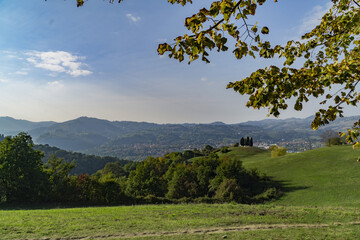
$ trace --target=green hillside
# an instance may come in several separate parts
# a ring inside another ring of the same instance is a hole
[[[20,206],[4,205],[0,206],[1,219],[0,224],[0,239],[138,239],[274,239],[359,239],[360,233],[359,227],[360,221],[360,193],[358,183],[360,179],[359,164],[356,159],[360,151],[355,151],[349,146],[318,149],[296,154],[290,154],[277,158],[271,158],[268,151],[257,148],[244,147],[232,148],[230,152],[224,153],[218,152],[220,158],[236,158],[241,159],[247,168],[256,168],[283,184],[285,193],[282,198],[269,203],[256,205],[248,205],[231,203],[225,204],[170,204],[103,207],[63,208],[47,209],[52,206],[39,206],[40,209],[25,209]]]
[[[327,206],[360,206],[360,163],[355,160],[360,154],[360,150],[353,150],[351,146],[337,146],[335,147],[327,147],[308,151],[300,153],[294,153],[284,156],[276,158],[270,158],[270,153],[254,148],[236,148],[232,151],[226,154],[222,154],[221,157],[240,157],[247,168],[255,168],[282,183],[284,187],[284,196],[280,199],[274,202],[274,204],[282,205]]]

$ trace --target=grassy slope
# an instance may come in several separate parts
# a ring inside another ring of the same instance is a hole
[[[360,228],[356,225],[351,224],[351,222],[360,222],[360,210],[355,208],[323,208],[262,205],[216,204],[193,204],[189,205],[157,205],[109,207],[61,209],[37,210],[0,210],[0,239],[100,239],[104,240],[109,239],[134,238],[142,236],[148,239],[219,239],[222,235],[226,234],[236,239],[278,239],[283,234],[288,237],[280,239],[320,239],[318,238],[305,238],[314,234],[323,236],[331,231],[342,236],[346,233],[351,233],[351,239],[360,234]],[[327,227],[315,228],[292,227],[297,224],[327,224]],[[240,226],[247,227],[242,230],[232,230]],[[211,236],[207,234],[213,232],[219,232]],[[287,229],[278,229],[278,226],[283,226]],[[333,224],[340,221],[341,226]],[[268,238],[269,234],[273,235],[272,238]],[[346,238],[333,238],[337,240]],[[273,227],[268,228],[269,224]]]
[[[220,157],[231,156],[236,156],[243,160],[245,166],[249,168],[256,168],[277,180],[283,182],[286,187],[286,193],[282,198],[274,203],[281,205],[327,206],[360,206],[360,189],[359,185],[360,179],[360,163],[355,160],[360,154],[358,150],[354,150],[349,146],[339,146],[337,147],[329,147],[307,151],[302,153],[295,153],[276,158],[270,158],[269,152],[262,152],[256,149],[253,150],[237,148],[227,154],[224,154]]]
[[[236,148],[225,154],[220,154],[221,157],[234,157],[241,158],[247,167],[255,167],[273,177],[277,180],[287,182],[287,191],[283,198],[270,204],[261,205],[215,204],[130,206],[110,207],[37,210],[0,210],[0,239],[67,239],[159,239],[221,239],[225,235],[230,239],[360,239],[360,211],[358,207],[360,203],[360,196],[358,184],[360,177],[360,165],[355,160],[359,153],[348,147],[333,147],[314,150],[296,154],[291,154],[271,160],[269,152],[254,148]],[[294,227],[294,224],[315,224],[315,227]],[[320,223],[328,226],[317,227]]]

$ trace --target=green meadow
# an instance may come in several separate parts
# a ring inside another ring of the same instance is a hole
[[[351,146],[334,146],[315,149],[300,153],[294,153],[275,158],[270,158],[270,154],[267,152],[245,157],[243,161],[245,166],[249,168],[255,168],[280,182],[284,185],[284,196],[273,204],[282,205],[309,206],[360,207],[360,162],[355,161],[360,154],[360,150],[353,150]]]
[[[359,188],[360,172],[360,163],[356,161],[360,152],[347,146],[316,149],[301,153],[295,153],[272,159],[269,152],[254,148],[234,148],[228,153],[220,154],[220,158],[241,158],[246,168],[256,168],[261,172],[271,177],[282,185],[283,196],[279,199],[268,203],[259,205],[225,204],[210,204],[148,205],[105,207],[63,208],[53,208],[44,206],[37,209],[6,206],[0,210],[0,239],[226,239],[358,239],[360,235],[360,193]]]

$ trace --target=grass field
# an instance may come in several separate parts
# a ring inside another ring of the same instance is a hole
[[[256,168],[284,184],[285,194],[281,199],[262,205],[218,204],[158,205],[79,208],[37,209],[6,209],[0,210],[0,239],[143,239],[297,239],[360,239],[360,190],[358,185],[360,178],[360,163],[355,161],[360,151],[354,151],[349,147],[332,147],[313,150],[271,159],[269,153],[258,149],[244,148],[237,148],[219,157],[236,157],[242,159],[246,167]]]
[[[301,153],[294,153],[276,158],[270,158],[268,153],[263,153],[257,154],[243,158],[244,165],[249,168],[256,168],[284,184],[286,193],[281,199],[276,201],[276,205],[317,206],[349,206],[360,207],[360,163],[355,160],[360,156],[360,150],[353,150],[351,146],[339,146],[337,147],[327,147],[308,151]],[[231,152],[228,154],[236,154]]]
[[[124,238],[179,239],[219,239],[219,236],[232,236],[236,239],[241,236],[250,236],[262,238],[272,235],[275,240],[282,235],[288,239],[295,239],[289,237],[306,237],[306,239],[317,239],[312,237],[316,234],[320,235],[327,234],[337,240],[341,232],[351,237],[360,236],[360,211],[356,208],[324,208],[263,205],[256,206],[233,204],[211,205],[207,204],[189,205],[160,205],[82,208],[38,210],[7,210],[1,211],[0,233],[1,239],[120,239]]]

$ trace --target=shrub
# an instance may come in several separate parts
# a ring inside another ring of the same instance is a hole
[[[274,187],[270,187],[272,188],[269,188],[264,192],[258,195],[257,195],[253,198],[254,202],[260,203],[274,199],[279,198],[282,194],[282,192],[278,189]]]
[[[221,146],[221,150],[220,148],[221,153],[226,153],[230,151],[228,147],[227,146],[223,146],[222,148]]]
[[[284,147],[279,146],[275,145],[274,145],[270,147],[269,146],[269,150],[271,150],[271,156],[272,158],[286,155],[287,151],[288,150]]]
[[[217,199],[227,202],[234,201],[239,202],[243,202],[243,199],[245,195],[235,179],[230,179],[224,178],[222,182],[216,192],[215,197]]]
[[[330,147],[332,145],[342,145],[346,144],[346,141],[342,138],[338,137],[334,137],[329,139],[329,143]]]

